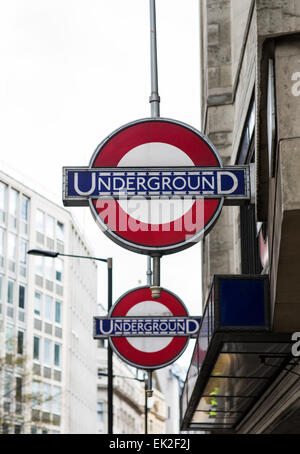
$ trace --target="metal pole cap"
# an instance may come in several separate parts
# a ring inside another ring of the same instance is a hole
[[[150,288],[152,295],[152,297],[156,299],[159,298],[160,298],[161,294],[161,287],[159,286],[151,286]]]

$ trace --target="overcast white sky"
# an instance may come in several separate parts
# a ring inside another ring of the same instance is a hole
[[[111,132],[130,121],[150,116],[150,81],[149,0],[1,0],[0,5],[0,166],[6,172],[61,205],[62,166],[87,166],[96,146]],[[198,0],[156,0],[159,92],[161,99],[161,117],[171,118],[185,122],[198,129],[200,125],[199,38]],[[114,300],[129,289],[146,284],[146,257],[123,249],[107,239],[97,226],[88,208],[71,208],[72,213],[98,257],[112,256],[114,261]],[[174,292],[184,301],[191,315],[201,314],[200,245],[195,245],[185,251],[162,258],[161,267],[161,285]],[[99,299],[106,306],[106,266],[99,264]],[[191,347],[178,363],[189,364]]]

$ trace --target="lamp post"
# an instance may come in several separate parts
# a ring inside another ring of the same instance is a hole
[[[106,259],[97,257],[83,256],[79,255],[67,254],[38,249],[32,249],[27,251],[27,254],[31,255],[42,256],[46,257],[55,258],[59,256],[63,256],[75,258],[81,258],[94,260],[103,262],[107,263],[108,290],[107,297],[107,307],[108,313],[112,306],[112,275],[113,265],[112,258],[108,258]],[[108,404],[108,434],[113,434],[113,355],[112,348],[108,342],[107,352],[108,382],[107,394]]]

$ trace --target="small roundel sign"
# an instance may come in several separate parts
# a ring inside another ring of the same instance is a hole
[[[89,204],[94,217],[106,235],[118,244],[132,251],[149,255],[154,253],[167,254],[177,252],[194,244],[214,225],[221,211],[223,203],[223,197],[185,198],[182,191],[185,169],[196,167],[207,168],[208,172],[202,174],[203,182],[207,184],[207,194],[209,194],[209,168],[222,167],[222,162],[212,144],[199,132],[186,124],[173,120],[158,118],[151,118],[134,121],[118,129],[99,144],[91,159],[89,168],[114,168],[132,170],[132,176],[142,189],[147,177],[148,186],[154,189],[158,179],[164,183],[165,192],[163,198],[153,190],[150,200],[145,190],[145,197],[121,199],[117,200],[112,198],[89,199]],[[180,170],[171,188],[169,183],[172,170]],[[169,169],[169,174],[160,173],[156,175],[155,168]],[[145,178],[140,174],[137,178],[135,170],[145,170]],[[146,169],[151,169],[151,175]],[[130,177],[126,177],[130,184]]]
[[[117,337],[112,336],[108,338],[112,347],[119,357],[134,367],[145,369],[155,369],[164,367],[175,361],[183,352],[188,344],[189,336],[175,337],[170,336],[158,337],[125,337],[127,336]],[[147,286],[134,289],[122,295],[112,308],[109,314],[110,319],[123,317],[127,318],[134,317],[141,318],[145,321],[149,316],[149,323],[152,319],[152,327],[157,318],[157,324],[160,319],[176,317],[188,317],[188,312],[184,304],[179,298],[169,291],[163,288],[161,290],[161,296],[157,299],[153,299],[150,288]]]

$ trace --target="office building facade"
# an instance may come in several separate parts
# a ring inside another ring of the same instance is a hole
[[[97,267],[95,261],[65,257],[50,258],[26,255],[29,249],[40,249],[75,255],[92,256],[90,249],[69,212],[5,174],[0,172],[0,271],[1,381],[1,417],[2,433],[96,433],[97,415],[97,384],[96,346],[91,333],[93,315],[97,314]]]

